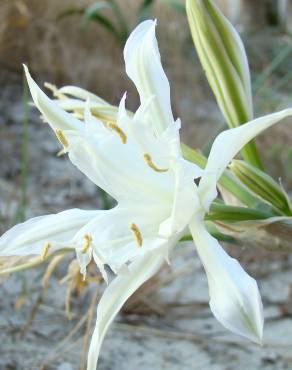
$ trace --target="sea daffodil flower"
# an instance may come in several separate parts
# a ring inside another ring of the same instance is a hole
[[[134,30],[127,41],[124,52],[127,73],[138,89],[141,105],[133,116],[128,114],[125,108],[125,96],[121,99],[116,122],[103,123],[91,114],[90,99],[85,110],[83,122],[64,110],[44,94],[34,81],[25,67],[28,82],[35,105],[53,129],[72,162],[92,181],[117,200],[117,206],[109,210],[86,211],[74,209],[56,214],[34,218],[12,228],[0,238],[0,256],[40,254],[66,247],[75,248],[83,274],[92,256],[106,279],[104,265],[108,265],[117,275],[106,289],[98,304],[96,323],[89,350],[87,370],[95,370],[102,342],[109,326],[127,299],[148,279],[158,271],[171,251],[183,235],[190,230],[207,275],[210,295],[210,307],[217,319],[227,328],[256,342],[261,342],[263,327],[262,305],[256,281],[245,272],[236,260],[228,256],[221,246],[207,231],[204,224],[204,216],[217,195],[216,183],[229,162],[243,146],[259,133],[292,113],[291,109],[259,118],[237,128],[225,131],[217,137],[212,147],[206,168],[202,170],[194,164],[183,159],[180,147],[179,129],[180,121],[173,118],[170,101],[170,87],[162,67],[155,34],[155,21],[145,21]],[[199,178],[199,186],[193,180]]]

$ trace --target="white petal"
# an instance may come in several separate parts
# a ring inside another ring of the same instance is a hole
[[[68,85],[70,86],[65,86],[58,89],[59,94],[72,95],[70,96],[86,101],[88,98],[91,101],[100,105],[105,105],[110,106],[110,104],[101,98],[94,94],[86,90],[79,87]]]
[[[127,143],[123,144],[119,135],[115,132],[107,128],[94,117],[89,118],[91,112],[87,111],[86,115],[85,130],[83,131],[64,130],[63,133],[69,144],[68,150],[71,161],[92,181],[107,192],[118,201],[122,199],[133,199],[140,201],[141,197],[164,200],[170,198],[172,182],[172,175],[170,171],[163,173],[156,172],[147,165],[143,157],[143,152],[135,143],[124,127],[121,127],[127,135]],[[122,104],[121,105],[119,115],[119,119],[123,115]]]
[[[54,99],[53,102],[55,103],[64,110],[67,111],[78,111],[79,113],[83,113],[85,109],[85,107],[86,101],[75,99],[67,98],[69,99]],[[91,112],[95,113],[98,115],[109,115],[113,118],[116,118],[117,114],[117,108],[109,105],[102,105],[99,103],[94,102],[90,100],[89,103],[90,108]]]
[[[190,223],[190,228],[198,253],[203,264],[207,275],[209,287],[210,301],[210,307],[213,313],[219,322],[228,329],[235,333],[243,336],[257,343],[262,343],[263,327],[263,319],[262,304],[256,281],[245,272],[236,260],[227,255],[216,239],[211,236],[206,229],[199,215]]]
[[[97,215],[99,211],[86,211],[78,209],[72,209],[55,214],[37,217],[31,219],[23,223],[14,226],[0,237],[0,256],[10,256],[17,255],[21,256],[30,255],[36,255],[41,253],[45,243],[49,243],[52,251],[62,247],[73,247],[69,244],[76,232]]]
[[[24,68],[27,80],[33,100],[36,106],[53,129],[59,128],[60,129],[68,129],[75,130],[82,129],[83,123],[78,120],[68,113],[63,110],[55,103],[50,99],[47,96],[38,86],[32,78],[26,66]]]
[[[84,281],[86,278],[86,273],[88,264],[91,262],[93,254],[93,251],[91,247],[90,246],[86,252],[83,252],[80,247],[79,249],[77,246],[76,251],[76,255],[78,262],[80,266],[80,273],[81,275],[82,273]],[[101,270],[104,271],[103,267]],[[99,267],[98,263],[97,266]],[[99,262],[98,260],[97,262]]]
[[[251,140],[266,129],[287,117],[292,115],[292,109],[285,109],[285,110],[264,116],[251,121],[239,127],[227,130],[219,134],[216,138],[212,146],[206,167],[205,168],[200,184],[199,189],[201,195],[202,203],[205,209],[208,209],[212,201],[217,196],[216,183],[234,156]]]
[[[101,267],[105,264],[109,265],[114,272],[118,271],[127,263],[143,255],[153,249],[164,249],[166,238],[158,238],[158,232],[159,224],[165,219],[170,211],[163,209],[157,204],[143,204],[141,200],[140,204],[135,203],[124,205],[120,205],[108,211],[102,211],[94,218],[82,228],[79,231],[74,238],[74,245],[78,245],[81,247],[85,235],[90,235],[92,239],[92,248],[94,252],[95,260],[99,262],[97,266]],[[129,226],[133,223],[136,225],[141,233],[142,245],[138,245],[136,240]]]
[[[155,103],[155,100],[152,95],[147,101],[140,105],[133,118],[127,120],[127,125],[129,132],[142,152],[151,154],[151,156],[160,167],[165,167],[169,168],[171,165],[170,161],[177,159],[182,158],[180,142],[180,132],[181,124],[180,119],[178,119],[167,127],[163,132],[157,133],[155,129],[156,121],[153,117],[152,108]]]
[[[155,274],[163,264],[164,256],[157,253],[152,253],[132,263],[129,267],[128,273],[117,277],[108,287],[105,291],[97,307],[97,319],[90,346],[88,356],[87,370],[96,370],[97,363],[102,342],[107,331],[110,325],[119,311],[127,300],[141,285]]]
[[[160,226],[159,235],[169,237],[173,234],[182,232],[190,221],[196,209],[200,207],[197,188],[193,181],[202,175],[203,170],[196,165],[182,159],[182,160],[176,162],[176,165],[174,169],[175,175],[175,185],[173,203],[170,217],[163,222]]]
[[[149,97],[154,96],[154,102],[151,106],[151,112],[149,112],[152,122],[154,122],[157,133],[161,133],[174,121],[171,108],[170,95],[170,88],[168,80],[162,68],[157,42],[155,35],[155,30],[156,22],[149,20],[143,22],[136,27],[129,37],[124,49],[124,56],[126,67],[126,72],[135,84],[140,96],[141,105],[148,101]]]

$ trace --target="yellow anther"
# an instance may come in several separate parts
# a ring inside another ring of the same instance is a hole
[[[84,236],[84,242],[81,249],[81,253],[84,254],[87,252],[90,246],[92,241],[92,237],[88,234]]]
[[[77,111],[74,111],[73,113],[74,117],[75,117],[80,120],[84,120],[84,114],[81,113]]]
[[[64,153],[66,153],[64,149],[61,149],[57,154],[57,155],[55,156],[60,157],[64,155],[66,154]]]
[[[61,129],[56,128],[55,133],[60,143],[66,148],[70,145],[69,144]]]
[[[46,242],[43,247],[41,253],[41,259],[44,260],[45,260],[45,259],[47,256],[50,246],[51,245],[47,242]]]
[[[157,172],[167,172],[168,170],[168,168],[160,168],[155,165],[152,160],[151,156],[149,154],[145,153],[143,156],[145,161],[150,168]]]
[[[52,92],[53,96],[61,100],[62,99],[67,99],[67,96],[59,92],[59,89],[54,85],[48,82],[45,82],[44,85],[46,88]]]
[[[126,144],[127,140],[127,137],[123,130],[115,123],[111,122],[110,122],[106,124],[107,127],[117,133],[120,138],[122,143],[125,144]]]
[[[132,232],[135,240],[138,246],[141,247],[143,242],[142,235],[139,229],[136,224],[132,223],[130,225],[130,229]]]

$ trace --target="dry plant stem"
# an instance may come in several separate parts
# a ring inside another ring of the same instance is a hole
[[[42,283],[44,290],[47,290],[49,282],[49,280],[52,274],[60,262],[64,259],[65,255],[64,253],[63,255],[59,255],[52,258],[52,259],[47,267],[45,274],[44,274],[42,279]]]
[[[28,319],[26,323],[22,328],[20,332],[20,337],[21,339],[25,337],[29,329],[33,322],[35,316],[41,303],[42,303],[42,293],[40,293],[37,298],[33,305],[29,315]]]
[[[69,349],[65,347],[68,343],[73,337],[82,327],[85,324],[88,317],[88,313],[79,320],[75,326],[65,338],[60,342],[58,346],[56,346],[49,356],[44,361],[41,365],[40,367],[41,369],[45,369],[48,365],[57,359],[61,357],[61,353]],[[71,347],[70,345],[69,348]]]
[[[38,256],[34,258],[29,262],[16,266],[9,268],[8,268],[1,270],[0,268],[0,276],[6,275],[12,273],[35,267],[43,263],[49,259],[55,256],[62,254],[62,255],[66,253],[72,252],[72,248],[64,248],[50,254],[47,254],[46,258],[44,259],[40,256]]]
[[[220,231],[235,238],[242,244],[253,247],[256,246],[269,251],[292,253],[292,217],[275,217],[264,220],[245,221],[233,223],[226,223],[218,221],[214,221]]]
[[[80,366],[80,370],[85,370],[85,366],[86,362],[88,349],[89,345],[89,340],[91,328],[91,324],[93,320],[96,309],[96,304],[100,291],[99,287],[98,287],[93,294],[88,312],[87,313],[87,319],[85,333],[83,341],[83,350],[81,355]]]

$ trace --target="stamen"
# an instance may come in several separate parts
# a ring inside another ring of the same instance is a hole
[[[53,96],[61,100],[62,99],[67,99],[67,96],[59,92],[59,90],[55,85],[48,82],[45,82],[44,84],[45,88],[46,88],[52,92]]]
[[[76,111],[73,111],[73,116],[80,120],[84,120],[84,114],[81,113]]]
[[[124,132],[116,123],[110,122],[105,125],[110,129],[117,133],[118,134],[120,138],[122,143],[125,144],[126,144],[127,140],[127,136]]]
[[[61,129],[56,128],[55,133],[60,143],[66,148],[70,145],[69,144]]]
[[[45,260],[45,259],[47,256],[50,246],[49,242],[46,242],[43,247],[41,253],[41,259],[44,260]]]
[[[57,154],[57,155],[55,156],[60,157],[66,154],[65,150],[63,149],[61,149]]]
[[[90,235],[86,234],[84,237],[84,242],[81,249],[81,253],[84,254],[87,252],[90,246],[92,241],[92,237]]]
[[[149,154],[145,153],[143,156],[145,161],[149,167],[153,169],[154,171],[159,172],[167,172],[168,170],[168,168],[160,168],[155,165],[152,160],[151,156]]]
[[[135,240],[138,246],[141,247],[143,242],[142,234],[141,233],[139,229],[136,224],[132,223],[130,225],[130,229],[132,232]]]

